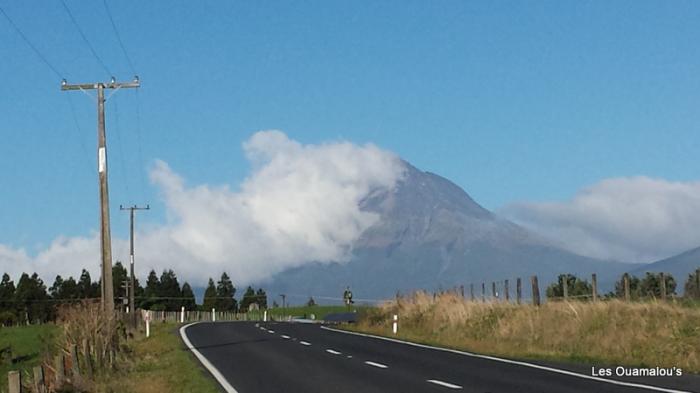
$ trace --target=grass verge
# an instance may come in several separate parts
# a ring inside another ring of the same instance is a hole
[[[38,365],[42,362],[44,354],[48,352],[54,344],[59,331],[58,327],[52,324],[47,324],[43,325],[35,325],[11,327],[4,327],[0,328],[0,349],[4,349],[11,348],[11,351],[5,353],[0,362],[0,392],[6,392],[8,387],[7,375],[9,371],[19,370],[24,374],[30,374],[33,367]]]
[[[700,373],[700,309],[677,304],[656,302],[640,303],[627,303],[619,301],[589,302],[549,302],[539,307],[501,303],[483,303],[466,301],[459,296],[444,294],[435,298],[431,295],[417,293],[410,297],[365,311],[356,325],[346,326],[346,329],[391,337],[391,315],[399,314],[399,339],[505,357],[649,367],[681,367],[685,372]]]
[[[96,382],[98,390],[104,392],[121,392],[148,393],[163,392],[186,393],[190,392],[215,393],[220,391],[217,383],[200,364],[191,352],[187,350],[179,335],[179,324],[169,323],[154,323],[151,327],[151,337],[139,336],[129,343],[129,362],[122,365],[120,369]]]

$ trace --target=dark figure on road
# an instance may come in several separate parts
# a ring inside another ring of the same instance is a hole
[[[351,291],[350,290],[349,285],[344,292],[343,295],[344,302],[347,307],[355,302],[352,299],[353,295]]]

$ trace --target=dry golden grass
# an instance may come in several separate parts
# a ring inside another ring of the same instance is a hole
[[[447,293],[436,297],[423,293],[417,293],[398,301],[385,304],[377,309],[368,311],[354,329],[382,335],[391,334],[391,315],[399,314],[399,337],[408,340],[510,357],[584,361],[614,364],[668,367],[679,367],[688,372],[700,372],[700,309],[685,307],[676,304],[656,302],[640,303],[627,303],[615,300],[595,302],[549,302],[539,307],[490,302],[484,303],[467,301],[456,295]]]

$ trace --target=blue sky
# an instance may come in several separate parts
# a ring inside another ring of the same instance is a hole
[[[111,12],[143,84],[139,92],[121,90],[106,104],[113,233],[126,238],[127,215],[118,211],[119,203],[150,203],[155,209],[139,216],[142,222],[156,224],[166,219],[157,189],[149,184],[146,171],[160,158],[192,184],[228,184],[235,188],[251,170],[240,145],[258,130],[278,129],[304,144],[346,140],[360,144],[370,142],[394,152],[420,168],[443,175],[464,188],[482,205],[493,210],[518,201],[545,201],[569,199],[582,188],[608,178],[642,175],[674,181],[696,181],[700,135],[700,52],[700,2],[627,1],[433,2],[274,2],[110,1]],[[60,92],[58,77],[39,59],[0,14],[0,137],[0,243],[35,252],[59,236],[86,236],[97,229],[97,190],[95,170],[95,103],[79,92]],[[93,58],[59,1],[35,3],[0,0],[0,6],[69,83],[109,80],[109,76]],[[102,2],[65,0],[96,50],[119,81],[133,76],[114,36]]]

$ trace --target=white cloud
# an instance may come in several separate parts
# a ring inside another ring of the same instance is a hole
[[[542,233],[558,241],[567,248],[580,254],[600,258],[632,262],[651,262],[696,247],[700,246],[700,182],[675,182],[639,176],[627,178],[616,178],[604,180],[580,191],[568,202],[517,203],[506,206],[501,212],[518,223]]]
[[[141,276],[151,269],[172,268],[182,278],[201,285],[211,276],[216,277],[225,269],[240,284],[263,280],[285,269],[313,261],[326,262],[342,262],[347,260],[353,244],[360,234],[379,218],[376,214],[359,210],[359,200],[375,189],[392,188],[405,169],[398,156],[369,144],[360,146],[347,142],[337,142],[315,145],[302,145],[278,131],[263,131],[255,134],[244,144],[245,155],[253,164],[253,171],[234,192],[229,186],[190,185],[163,161],[157,161],[151,171],[151,180],[160,190],[167,210],[168,222],[144,233],[137,233],[138,248],[137,265]],[[45,280],[53,279],[54,274],[76,275],[81,267],[88,267],[93,275],[98,275],[99,239],[94,233],[92,237],[58,238],[48,248],[32,259],[25,252],[0,245],[0,266],[16,266],[15,272],[36,269]],[[126,240],[113,239],[114,259],[128,260]]]

